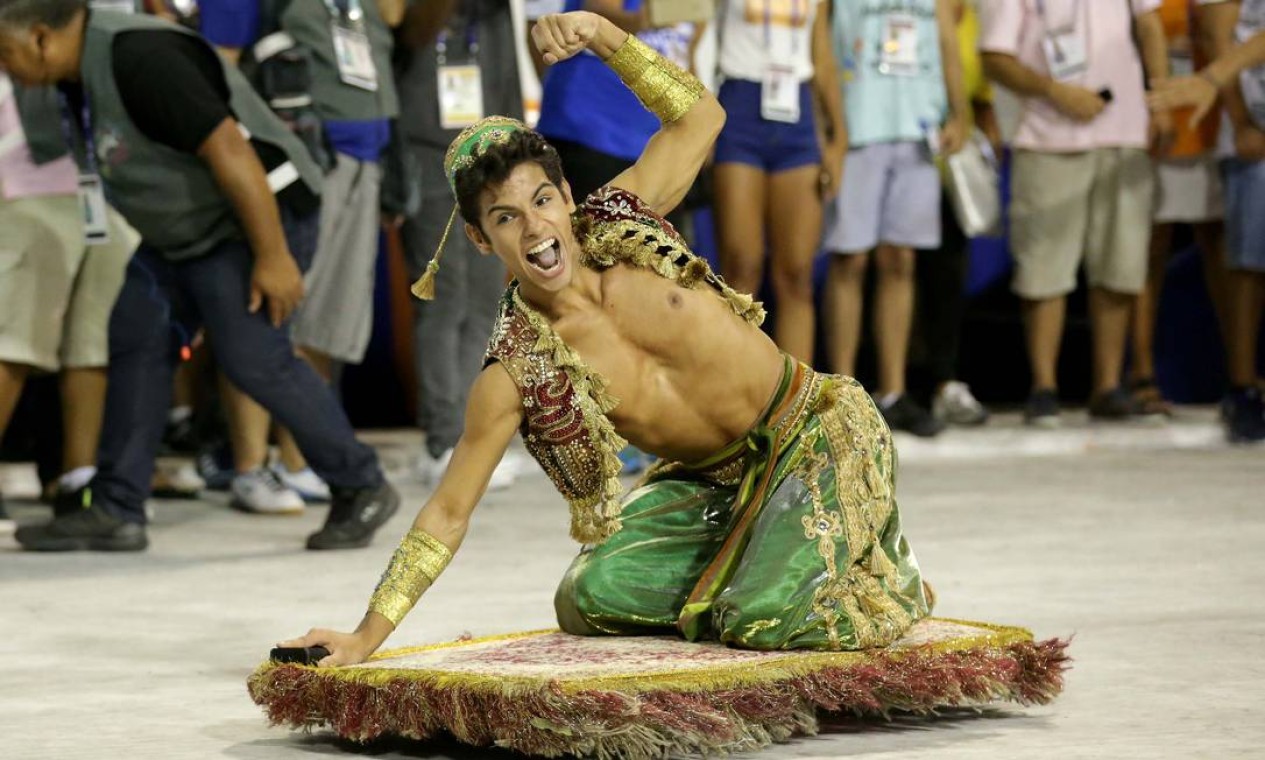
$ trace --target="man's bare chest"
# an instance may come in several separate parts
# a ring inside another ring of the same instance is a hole
[[[590,312],[568,319],[557,327],[560,336],[594,368],[613,381],[632,364],[648,364],[673,367],[682,365],[698,352],[697,337],[718,326],[718,320],[733,319],[719,299],[709,293],[689,290],[649,272],[633,270],[604,272],[603,297]]]

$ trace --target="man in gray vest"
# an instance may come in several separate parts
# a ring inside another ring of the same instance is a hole
[[[303,355],[328,382],[335,362],[360,364],[370,341],[379,229],[380,156],[390,137],[390,121],[399,111],[391,69],[392,27],[400,22],[406,0],[249,0],[236,3],[206,3],[200,12],[200,32],[231,61],[241,61],[265,99],[286,120],[297,124],[305,110],[314,114],[333,154],[324,156],[330,172],[323,178],[320,233],[312,265],[305,277],[307,297],[294,316],[292,337]],[[290,435],[280,435],[280,460],[273,471],[267,470],[269,420],[265,412],[230,389],[226,402],[230,427],[234,429],[234,459],[237,471],[231,487],[234,503],[249,511],[272,512],[303,508],[303,500],[325,501],[329,490],[305,463]],[[326,154],[325,142],[315,137],[309,147]]]
[[[174,365],[197,327],[204,327],[225,373],[290,429],[315,470],[332,486],[333,502],[327,524],[307,541],[311,550],[366,546],[374,533],[398,508],[398,495],[384,480],[374,451],[358,441],[336,398],[311,368],[295,356],[285,325],[304,295],[301,268],[310,259],[315,240],[320,173],[298,141],[234,69],[226,67],[210,46],[191,32],[155,18],[89,9],[85,0],[0,0],[0,66],[26,85],[59,85],[62,134],[32,135],[31,140],[68,140],[80,171],[79,187],[87,234],[91,235],[107,197],[145,241],[133,260],[110,322],[110,382],[98,475],[82,510],[18,532],[19,543],[31,550],[139,550],[147,547],[144,507],[171,392]]]

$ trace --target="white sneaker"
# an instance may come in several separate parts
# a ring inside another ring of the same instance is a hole
[[[489,480],[487,491],[494,491],[503,490],[512,486],[520,473],[521,464],[511,452],[507,452],[493,472]]]
[[[433,457],[428,453],[423,453],[418,462],[418,472],[421,482],[425,485],[432,488],[438,485],[451,461],[453,450],[449,449],[437,458]],[[520,465],[518,461],[510,458],[508,453],[495,468],[490,478],[487,490],[491,491],[502,490],[511,486],[516,479]]]
[[[502,459],[501,465],[509,467],[516,478],[530,475],[533,471],[538,470],[537,462],[531,457],[513,448],[509,448],[506,452]]]
[[[309,467],[297,472],[292,472],[279,462],[272,469],[284,486],[298,493],[305,503],[328,503],[331,499],[331,494],[329,486]]]
[[[427,452],[423,452],[418,461],[417,468],[419,478],[423,485],[434,487],[439,483],[451,460],[453,449],[448,449],[438,457],[433,457]]]
[[[258,468],[246,473],[240,473],[235,476],[230,487],[233,507],[248,512],[263,514],[302,514],[305,502],[297,492],[285,486],[272,470],[265,468]]]
[[[968,385],[959,381],[950,381],[943,386],[933,399],[932,411],[935,417],[950,424],[962,426],[979,426],[988,420],[989,413],[973,395]]]

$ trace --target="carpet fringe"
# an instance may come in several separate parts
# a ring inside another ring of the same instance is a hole
[[[896,712],[931,714],[945,707],[976,707],[1001,701],[1029,705],[1046,704],[1061,692],[1068,659],[1065,640],[1051,639],[945,652],[930,649],[868,655],[861,663],[828,664],[809,670],[781,669],[774,678],[707,689],[691,682],[685,690],[660,681],[655,688],[568,688],[561,682],[458,677],[422,672],[385,679],[344,677],[356,669],[341,670],[338,678],[327,677],[333,671],[271,663],[261,666],[248,681],[249,692],[274,724],[306,729],[327,725],[340,736],[363,743],[388,734],[423,740],[447,731],[464,744],[501,747],[540,757],[589,756],[604,760],[645,760],[681,755],[722,755],[756,749],[818,731],[817,711],[884,717]]]

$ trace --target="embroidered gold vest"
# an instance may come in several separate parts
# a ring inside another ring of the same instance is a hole
[[[547,319],[522,299],[516,282],[511,284],[504,297],[484,363],[500,362],[519,388],[525,411],[521,434],[529,452],[540,464],[571,507],[571,537],[582,543],[600,543],[619,530],[623,487],[619,480],[621,465],[617,454],[626,444],[606,415],[619,404],[607,391],[607,381],[589,367],[555,332]],[[757,326],[764,320],[764,309],[748,295],[736,293],[713,272],[706,261],[694,255],[671,225],[628,191],[607,187],[594,192],[577,210],[576,229],[582,250],[580,264],[600,271],[620,263],[646,268],[687,288],[711,287],[724,299],[735,313]]]

